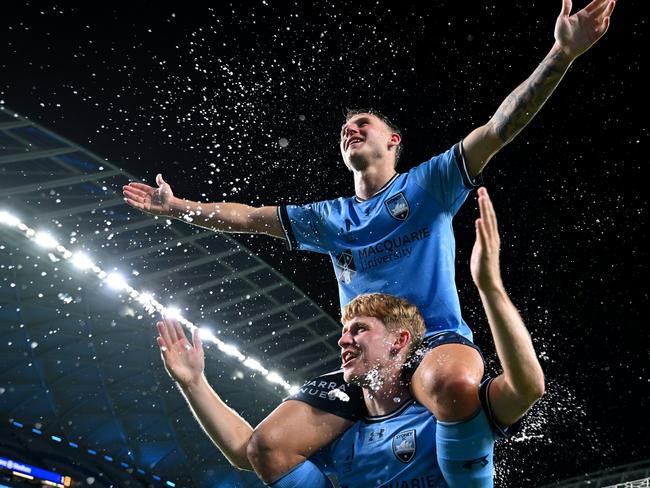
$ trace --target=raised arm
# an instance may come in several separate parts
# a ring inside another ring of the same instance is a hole
[[[157,323],[159,334],[157,341],[161,349],[161,355],[167,371],[176,382],[187,401],[195,417],[205,432],[234,467],[245,470],[252,470],[246,454],[246,447],[253,431],[252,427],[233,410],[224,403],[208,383],[204,375],[204,354],[197,328],[193,332],[193,345],[188,341],[178,321],[166,317],[163,321]]]
[[[494,154],[511,141],[533,118],[553,92],[573,61],[580,55],[586,51],[603,36],[609,27],[610,17],[615,6],[615,0],[595,0],[574,15],[570,15],[572,4],[571,0],[562,0],[562,10],[555,24],[555,44],[536,70],[504,100],[489,121],[484,125],[473,130],[463,141],[463,148],[470,176],[474,177],[479,174]]]
[[[537,357],[529,334],[517,310],[506,293],[500,274],[499,253],[500,241],[494,209],[485,188],[480,188],[478,195],[480,218],[476,220],[476,239],[471,258],[471,266],[472,276],[477,287],[488,319],[492,335],[503,372],[493,380],[489,390],[490,403],[497,421],[504,426],[512,425],[543,395],[545,386],[543,372]]]
[[[235,203],[202,203],[183,199],[175,197],[169,184],[158,174],[156,178],[157,188],[142,183],[132,182],[122,188],[126,203],[131,206],[148,213],[180,219],[188,223],[219,232],[240,233],[252,233],[265,234],[276,237],[285,238],[277,214],[277,207],[273,206],[253,207],[243,204]]]

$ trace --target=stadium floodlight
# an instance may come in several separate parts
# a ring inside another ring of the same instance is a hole
[[[21,223],[19,219],[18,218],[3,210],[4,211],[0,211],[0,223],[4,224],[9,226],[16,227]]]
[[[179,320],[182,316],[182,314],[179,308],[175,307],[171,306],[173,307],[165,307],[162,312],[163,316],[166,318],[170,318],[175,320]]]
[[[243,364],[249,368],[255,371],[257,371],[261,373],[266,376],[270,372],[265,368],[263,367],[261,363],[257,360],[250,357],[249,357],[244,360]]]
[[[79,269],[84,270],[92,268],[94,264],[90,258],[84,253],[80,252],[77,252],[72,255],[71,260],[72,264]]]
[[[224,342],[215,336],[213,332],[206,328],[199,328],[183,316],[177,307],[165,307],[153,297],[153,293],[141,292],[128,284],[123,276],[117,272],[108,273],[94,263],[88,256],[81,252],[73,252],[57,242],[53,236],[46,232],[38,232],[5,210],[0,210],[0,224],[14,227],[23,233],[25,237],[46,248],[53,249],[48,255],[53,262],[58,261],[55,251],[63,259],[70,260],[74,267],[83,270],[90,270],[111,289],[125,292],[130,299],[141,304],[148,313],[160,312],[164,316],[174,318],[191,331],[198,328],[200,337],[214,344],[224,353],[235,358],[249,368],[262,374],[270,382],[281,386],[293,394],[299,391],[299,386],[291,385],[276,372],[271,372],[267,369],[257,360],[247,356],[235,346]]]
[[[47,232],[41,231],[42,232],[37,232],[33,239],[36,243],[42,247],[49,248],[55,248],[60,245],[53,236]]]
[[[108,274],[104,280],[104,281],[111,289],[120,290],[124,289],[128,285],[122,275],[116,272],[111,272],[113,273]]]

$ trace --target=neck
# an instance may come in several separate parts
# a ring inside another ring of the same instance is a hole
[[[374,165],[366,167],[361,170],[354,170],[354,175],[355,193],[359,199],[366,200],[370,198],[378,192],[396,173],[395,169],[392,165],[384,164],[382,165]]]
[[[383,380],[380,387],[376,390],[368,387],[363,387],[364,399],[368,412],[370,416],[377,416],[386,415],[394,411],[411,397],[409,386],[402,381],[400,371],[398,371],[390,376],[393,380]]]

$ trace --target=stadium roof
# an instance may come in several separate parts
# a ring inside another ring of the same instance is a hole
[[[260,486],[253,476],[237,474],[205,437],[162,367],[153,326],[161,307],[177,307],[189,324],[212,330],[215,346],[208,342],[206,375],[213,386],[231,406],[255,425],[287,394],[287,388],[316,373],[332,369],[340,363],[335,341],[340,326],[294,285],[233,238],[180,223],[143,214],[126,206],[121,195],[122,185],[138,179],[70,141],[0,106],[0,212],[16,225],[0,225],[0,359],[0,414],[4,418],[0,456],[12,455],[32,464],[44,463],[64,469],[71,458],[77,461],[78,473],[97,484],[187,486]],[[118,271],[128,284],[112,290],[107,275]],[[85,270],[74,267],[72,257],[83,251],[89,261]],[[38,232],[47,232],[59,245],[38,246]]]

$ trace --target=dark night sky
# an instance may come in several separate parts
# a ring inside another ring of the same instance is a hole
[[[236,201],[252,204],[301,203],[352,194],[352,178],[339,160],[338,135],[345,106],[376,106],[405,129],[402,171],[446,149],[489,118],[506,95],[532,72],[553,44],[553,27],[561,2],[431,2],[420,8],[405,2],[281,2],[265,0],[206,7],[163,7],[157,2],[134,2],[123,7],[11,2],[3,6],[2,49],[0,56],[0,102],[149,182],[161,171],[179,196],[195,199]],[[607,35],[572,66],[560,87],[528,128],[494,158],[484,174],[501,222],[505,282],[529,327],[547,375],[548,395],[531,413],[520,436],[499,448],[498,478],[502,486],[532,486],[650,457],[650,434],[647,425],[650,387],[647,320],[641,320],[641,310],[647,308],[647,199],[642,196],[641,151],[649,142],[643,109],[641,45],[647,45],[647,20],[638,14],[639,2],[620,0]],[[338,303],[334,276],[327,257],[286,251],[281,241],[259,236],[241,239],[336,317]],[[455,219],[458,246],[457,277],[465,317],[490,358],[494,357],[479,301],[468,271],[476,206],[473,194]],[[574,10],[587,4],[576,0]]]

